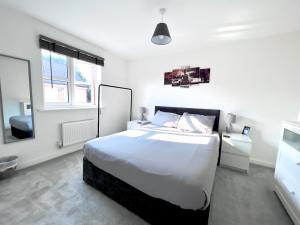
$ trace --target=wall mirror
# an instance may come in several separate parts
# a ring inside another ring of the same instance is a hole
[[[34,138],[34,125],[32,105],[31,77],[30,70],[30,61],[28,60],[10,56],[0,54],[0,95],[1,105],[0,103],[2,118],[2,123],[3,143],[10,143]]]

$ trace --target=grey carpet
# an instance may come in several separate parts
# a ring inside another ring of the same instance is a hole
[[[5,180],[0,181],[0,225],[35,224],[42,225],[55,224],[64,225],[83,224],[87,225],[91,224],[110,225],[139,225],[146,224],[143,220],[108,198],[98,191],[85,184],[82,180],[82,152],[79,151],[24,170],[19,171],[15,176]],[[210,221],[209,225],[293,225],[281,204],[273,192],[273,170],[257,166],[251,166],[250,174],[248,175],[222,168],[218,168],[217,171],[211,205]]]

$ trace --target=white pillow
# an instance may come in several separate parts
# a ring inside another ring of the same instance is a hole
[[[171,127],[172,127],[176,128],[180,117],[180,115],[173,113],[165,112],[161,112],[163,111],[158,110],[155,115],[153,119],[152,124],[160,126]]]
[[[184,113],[179,120],[177,128],[182,130],[185,131],[201,133],[206,134],[212,134],[214,122],[216,117],[214,116],[207,116],[196,114],[194,114]]]

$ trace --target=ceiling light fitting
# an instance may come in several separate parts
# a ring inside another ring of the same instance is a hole
[[[165,8],[161,8],[159,11],[162,17],[162,22],[157,24],[156,28],[153,35],[151,39],[151,42],[158,45],[165,45],[171,42],[172,39],[171,38],[168,28],[167,24],[163,22],[164,16],[165,12],[166,14],[166,10]]]

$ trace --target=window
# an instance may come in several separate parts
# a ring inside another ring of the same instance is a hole
[[[45,105],[70,106],[92,106],[97,104],[97,89],[101,79],[101,66],[80,60],[70,57],[46,50],[42,49],[42,67]]]

